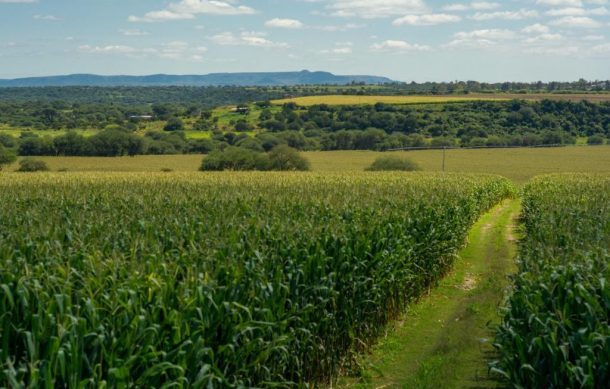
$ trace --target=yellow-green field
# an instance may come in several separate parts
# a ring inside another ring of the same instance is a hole
[[[499,98],[495,96],[478,96],[474,97],[466,96],[421,96],[417,95],[409,96],[376,96],[342,95],[323,95],[319,96],[309,96],[276,100],[271,103],[278,105],[293,102],[301,106],[309,106],[321,104],[336,105],[369,105],[381,103],[397,105],[416,104],[443,103],[476,101],[479,100],[506,100],[506,98]]]
[[[523,183],[534,176],[547,173],[566,172],[599,172],[610,173],[610,146],[597,146],[585,147],[574,146],[562,148],[511,149],[450,150],[446,152],[446,171],[455,172],[490,173],[503,175],[518,183]],[[198,170],[202,160],[203,155],[173,155],[171,156],[144,156],[111,158],[97,157],[44,157],[36,158],[46,161],[51,170],[83,171],[152,172],[167,169],[178,172]],[[372,163],[378,156],[389,154],[369,151],[337,151],[333,152],[306,152],[302,154],[310,161],[313,172],[339,172],[362,171]],[[427,150],[426,151],[396,152],[391,154],[407,156],[415,161],[426,171],[440,171],[442,167],[442,150]],[[14,164],[5,169],[9,171],[17,169],[18,165]]]
[[[294,102],[300,106],[308,106],[321,104],[336,105],[369,105],[379,103],[398,105],[416,104],[447,103],[475,101],[486,100],[497,101],[517,99],[528,100],[544,100],[542,99],[576,101],[587,100],[593,102],[605,102],[610,101],[610,94],[499,94],[471,94],[462,96],[432,95],[385,96],[359,95],[327,95],[309,96],[275,100],[271,103],[278,105],[290,102]]]

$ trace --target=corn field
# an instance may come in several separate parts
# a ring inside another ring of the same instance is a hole
[[[449,269],[457,251],[464,243],[467,231],[479,215],[514,192],[508,180],[495,176],[475,175],[373,174],[333,175],[282,173],[250,173],[42,174],[24,175],[0,174],[0,386],[61,388],[116,387],[291,387],[329,382],[340,370],[353,367],[354,353],[361,352],[382,333],[385,324],[400,313],[408,303],[422,294]],[[590,218],[578,224],[588,228],[590,220],[598,220],[595,188],[608,182],[586,183],[590,197],[577,212]],[[586,262],[601,269],[600,254]],[[565,192],[570,180],[557,187]],[[541,206],[531,197],[529,207]]]
[[[608,283],[610,279],[610,176],[592,175],[551,175],[536,178],[525,187],[523,221],[526,235],[520,246],[519,272],[516,276],[514,290],[509,299],[503,322],[498,331],[496,342],[500,357],[493,368],[508,379],[514,388],[610,388],[610,291]]]

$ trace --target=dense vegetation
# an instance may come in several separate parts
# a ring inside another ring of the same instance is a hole
[[[0,302],[0,386],[29,387],[127,386],[159,387],[168,382],[191,387],[284,387],[327,380],[350,362],[352,351],[360,350],[383,332],[383,325],[448,270],[472,223],[486,210],[513,191],[507,180],[493,176],[392,174],[325,175],[282,173],[168,174],[6,175],[0,182]]]
[[[524,214],[525,237],[521,243],[519,260],[519,272],[515,279],[515,286],[496,339],[501,358],[495,368],[507,377],[512,386],[522,388],[607,388],[610,383],[610,290],[607,285],[610,274],[610,176],[580,175],[555,175],[536,178],[525,187],[523,204]]]
[[[299,96],[334,94],[359,95],[446,94],[491,93],[580,93],[610,91],[610,81],[592,81],[580,80],[575,82],[542,82],[528,83],[520,82],[482,83],[474,81],[460,82],[393,83],[381,85],[350,84],[346,85],[323,85],[311,86],[305,85],[276,87],[270,86],[246,87],[230,86],[208,87],[170,86],[160,87],[93,87],[89,86],[49,87],[24,87],[0,88],[0,101],[60,101],[71,103],[91,104],[89,103],[141,105],[160,103],[201,104],[211,107],[227,104],[233,104],[279,98]]]
[[[268,151],[281,143],[300,150],[384,150],[406,147],[436,147],[525,146],[574,143],[577,137],[589,137],[588,144],[604,144],[610,135],[610,103],[598,103],[543,100],[539,102],[513,101],[483,101],[405,106],[384,104],[340,106],[317,105],[308,107],[300,107],[292,103],[274,106],[266,102],[240,106],[246,114],[230,111],[219,114],[199,106],[184,107],[162,104],[145,107],[115,107],[100,105],[72,107],[53,107],[31,103],[20,105],[16,103],[0,104],[0,119],[17,126],[30,126],[43,129],[100,128],[94,136],[87,138],[76,132],[57,136],[41,136],[26,131],[17,139],[5,134],[0,134],[0,144],[22,155],[107,156],[149,154],[207,153],[214,150],[222,150],[231,145],[258,151]],[[146,124],[136,117],[148,114],[154,121],[161,121],[164,131],[146,130]],[[188,139],[184,134],[185,130],[206,132],[208,138]],[[219,115],[224,115],[222,128]]]

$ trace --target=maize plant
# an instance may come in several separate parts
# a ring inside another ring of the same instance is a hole
[[[610,277],[610,176],[582,175],[550,175],[536,178],[524,188],[523,217],[525,236],[520,245],[519,271],[514,280],[514,289],[506,307],[503,322],[498,330],[496,341],[500,357],[493,366],[494,370],[504,375],[515,388],[610,388],[610,290],[608,284]]]
[[[303,387],[328,382],[381,334],[385,325],[449,269],[457,251],[464,243],[467,231],[480,214],[514,192],[508,180],[496,176],[474,175],[375,174],[331,175],[287,173],[81,174],[36,174],[28,176],[6,173],[0,176],[0,387]]]

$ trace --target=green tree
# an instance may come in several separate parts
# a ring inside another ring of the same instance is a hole
[[[278,145],[269,152],[270,168],[271,170],[286,171],[306,171],[310,170],[310,165],[308,160],[303,157],[294,149],[286,145]]]

